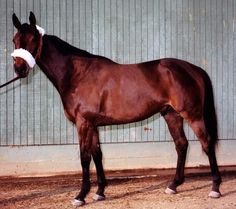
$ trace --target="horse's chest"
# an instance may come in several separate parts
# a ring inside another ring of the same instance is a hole
[[[67,95],[62,98],[64,107],[64,111],[66,116],[70,121],[75,122],[77,115],[82,115],[87,112],[97,112],[99,108],[99,102],[98,95],[97,95],[92,92],[87,91],[86,94],[84,92],[82,93],[78,91],[77,92],[71,93]]]
[[[67,119],[69,120],[73,123],[75,123],[75,118],[74,114],[72,114],[69,110],[65,109],[64,108],[64,113]]]

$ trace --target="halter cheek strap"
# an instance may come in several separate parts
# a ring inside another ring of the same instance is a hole
[[[11,54],[12,58],[13,56],[14,58],[19,57],[25,60],[25,62],[30,66],[28,67],[32,68],[34,67],[36,63],[35,59],[30,52],[24,49],[20,48],[19,49],[15,49]],[[45,30],[39,26],[37,24],[36,27],[39,32],[42,36],[45,34]]]

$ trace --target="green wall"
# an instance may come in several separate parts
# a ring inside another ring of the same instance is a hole
[[[236,0],[102,0],[0,0],[0,84],[14,77],[13,64],[10,54],[13,50],[12,38],[15,31],[12,24],[11,15],[15,12],[22,22],[28,21],[29,12],[33,11],[37,18],[38,24],[44,28],[48,34],[54,34],[74,45],[95,54],[103,55],[121,63],[132,63],[168,57],[175,57],[189,61],[204,68],[211,77],[214,87],[219,125],[219,137],[224,140],[231,140],[236,138],[236,131],[234,127],[236,123],[236,116],[235,112],[236,96],[235,86],[236,80],[235,66],[236,48],[236,22]],[[34,67],[27,79],[23,79],[0,90],[0,146],[13,145],[36,145],[59,144],[72,144],[77,143],[77,133],[72,124],[65,119],[62,106],[57,92],[38,67]],[[162,118],[158,114],[148,119],[137,123],[115,126],[100,127],[101,143],[146,142],[159,142],[172,140]],[[186,134],[190,140],[195,140],[193,133],[186,125]]]

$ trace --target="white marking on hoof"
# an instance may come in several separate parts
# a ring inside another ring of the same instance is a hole
[[[177,192],[167,187],[165,191],[166,194],[176,194]]]
[[[211,191],[208,196],[212,198],[218,198],[222,195],[220,193],[215,191]]]
[[[100,201],[105,200],[105,196],[101,196],[101,195],[96,194],[93,196],[93,200],[96,201]]]
[[[85,204],[85,201],[81,201],[81,200],[74,199],[72,202],[73,207],[74,206],[79,207]]]

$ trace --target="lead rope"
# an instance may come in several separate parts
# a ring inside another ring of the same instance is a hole
[[[0,89],[1,88],[5,86],[21,78],[22,77],[18,76],[9,81],[4,84],[0,85]]]

